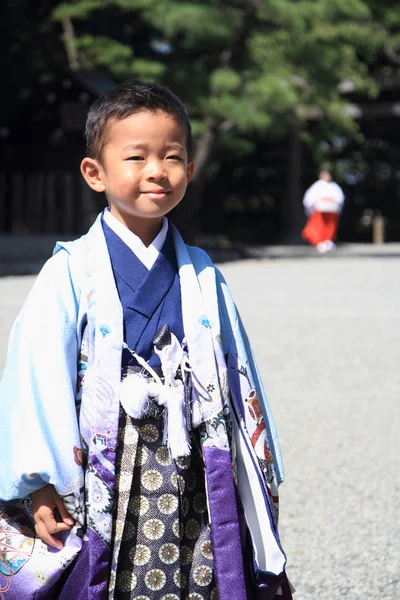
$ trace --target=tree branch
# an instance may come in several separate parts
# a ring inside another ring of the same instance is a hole
[[[387,58],[392,62],[398,65],[400,65],[400,54],[399,54],[395,51],[394,47],[388,44],[384,44],[384,52]]]
[[[75,32],[71,17],[65,16],[61,21],[63,32],[61,36],[64,44],[68,60],[69,68],[73,71],[79,70],[80,66],[78,53],[76,45],[76,39]]]
[[[218,125],[212,117],[208,117],[205,122],[206,128],[203,134],[198,141],[196,145],[196,149],[194,158],[195,166],[195,172],[193,177],[193,181],[196,182],[201,176],[210,156],[217,134]]]

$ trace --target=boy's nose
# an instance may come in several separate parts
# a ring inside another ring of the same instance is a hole
[[[152,161],[148,163],[147,168],[146,175],[148,179],[157,180],[166,178],[166,170],[163,161]]]

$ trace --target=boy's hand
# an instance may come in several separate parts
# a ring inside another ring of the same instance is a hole
[[[35,524],[35,529],[38,536],[47,544],[59,550],[63,548],[63,543],[53,535],[66,530],[70,530],[74,521],[67,511],[61,498],[51,484],[32,493],[32,511]],[[55,515],[55,511],[59,513],[61,521],[57,522]]]

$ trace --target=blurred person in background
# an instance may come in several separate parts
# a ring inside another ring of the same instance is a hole
[[[306,192],[303,199],[303,203],[308,220],[301,234],[304,240],[315,246],[318,252],[324,253],[333,250],[336,246],[335,242],[339,224],[339,220],[344,201],[344,194],[340,186],[332,181],[332,176],[330,172],[324,169],[319,172],[319,178]]]

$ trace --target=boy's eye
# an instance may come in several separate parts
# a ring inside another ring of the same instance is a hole
[[[130,158],[129,156],[127,160],[136,161],[140,161],[145,159],[141,156],[131,156]]]
[[[170,155],[166,158],[170,160],[174,160],[183,161],[183,158],[181,156],[177,155]]]

